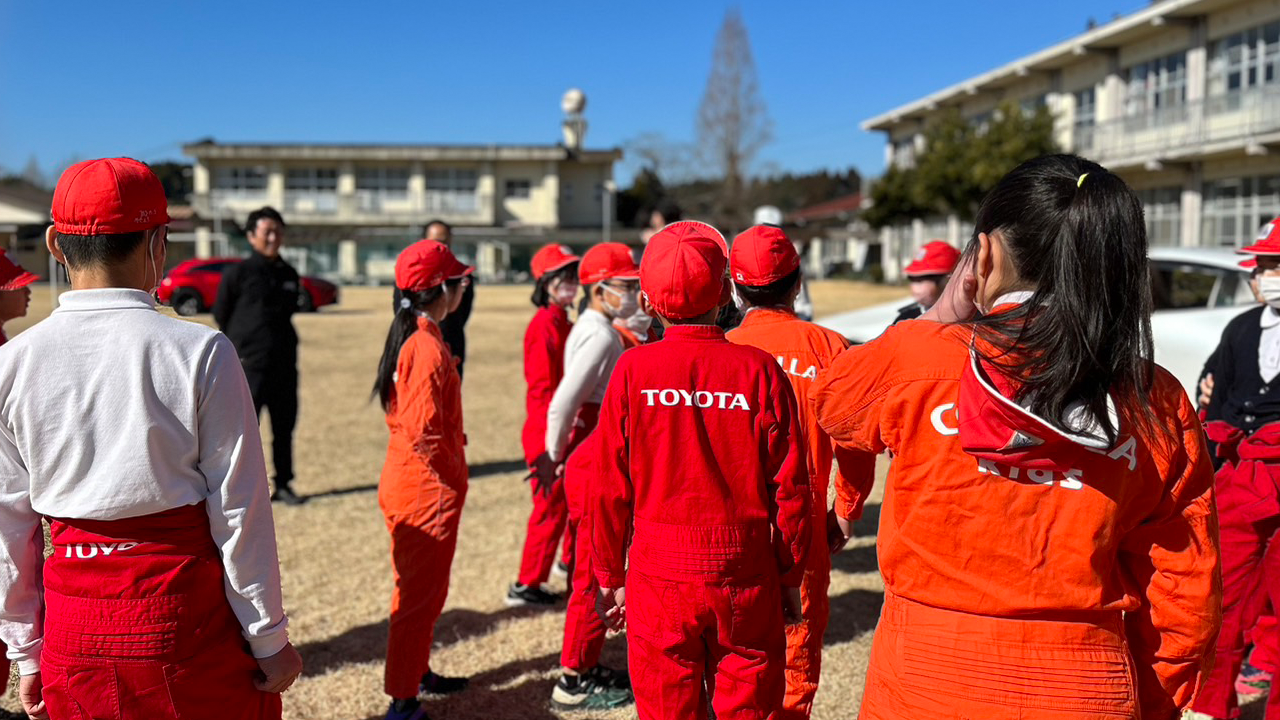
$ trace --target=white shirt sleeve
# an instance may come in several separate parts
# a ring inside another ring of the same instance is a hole
[[[199,469],[205,478],[209,492],[206,503],[212,537],[221,554],[225,577],[225,591],[255,658],[270,657],[287,645],[287,618],[283,609],[280,573],[264,456],[254,406],[239,359],[230,341],[219,333],[209,345],[198,382],[197,415],[199,442]]]
[[[7,657],[16,663],[22,676],[39,673],[43,618],[42,571],[44,543],[40,516],[31,507],[28,473],[19,453],[8,424],[0,423],[0,637],[8,648]]]
[[[552,461],[562,462],[573,428],[577,412],[599,386],[607,380],[613,365],[610,361],[610,352],[619,341],[614,330],[607,326],[607,332],[591,332],[580,335],[581,340],[566,348],[564,374],[553,395],[548,410],[545,446]]]

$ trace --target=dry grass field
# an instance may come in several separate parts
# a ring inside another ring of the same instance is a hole
[[[381,682],[391,581],[387,536],[377,504],[375,488],[385,450],[386,430],[380,409],[368,400],[373,372],[391,315],[389,288],[344,288],[342,304],[295,320],[301,339],[301,414],[296,436],[297,491],[311,498],[301,507],[276,506],[275,514],[291,637],[304,657],[306,673],[285,696],[285,717],[295,720],[360,720],[381,718],[387,706]],[[428,714],[438,720],[549,720],[560,717],[549,709],[548,699],[558,668],[564,611],[510,610],[503,605],[504,588],[515,578],[530,501],[522,470],[519,433],[524,414],[521,339],[531,313],[527,287],[481,286],[468,330],[469,353],[463,391],[472,475],[446,609],[437,629],[433,665],[440,673],[472,676],[471,688],[452,698],[427,701]],[[815,718],[855,718],[872,634],[882,600],[873,536],[879,510],[877,490],[854,542],[834,559],[831,619]],[[811,291],[819,316],[904,295],[903,290],[852,283],[814,283]],[[47,288],[37,286],[29,317],[8,325],[11,334],[46,316],[51,303]],[[625,666],[623,638],[607,644],[605,662]],[[633,708],[592,716],[611,720],[635,717]],[[12,691],[3,700],[4,707],[16,707]]]

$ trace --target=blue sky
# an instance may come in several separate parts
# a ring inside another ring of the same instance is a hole
[[[133,2],[0,0],[0,169],[18,172],[34,154],[47,170],[74,158],[124,154],[148,161],[180,157],[180,144],[210,135],[222,141],[549,143],[559,140],[559,99],[565,88],[579,86],[588,94],[589,146],[620,146],[645,133],[659,133],[674,142],[690,142],[718,28],[730,3],[714,2],[335,2]],[[739,2],[750,36],[762,94],[773,122],[775,140],[762,152],[761,167],[799,171],[854,166],[869,177],[883,170],[883,138],[859,129],[859,121],[1082,32],[1089,16],[1101,21],[1142,8],[1145,0],[985,0],[981,3],[926,0],[815,2]],[[634,173],[634,161],[619,167],[620,182]]]

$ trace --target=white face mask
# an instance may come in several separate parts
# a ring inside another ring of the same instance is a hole
[[[639,306],[637,292],[633,291],[620,291],[606,284],[602,284],[601,287],[606,293],[610,294],[619,299],[618,307],[611,307],[607,301],[604,304],[609,313],[615,318],[628,318],[637,312]]]
[[[1258,289],[1265,303],[1273,308],[1280,309],[1280,277],[1275,277],[1264,275],[1257,278]]]
[[[736,283],[731,286],[731,292],[732,300],[736,309],[740,312],[744,312],[745,306],[745,302],[738,293]]]
[[[649,331],[653,321],[652,317],[642,312],[637,311],[628,317],[619,321],[624,326],[633,333],[642,339],[646,337]]]
[[[579,284],[563,281],[559,281],[551,290],[551,296],[554,302],[562,307],[567,307],[571,305],[578,292],[579,288]]]

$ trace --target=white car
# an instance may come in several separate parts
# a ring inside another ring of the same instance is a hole
[[[1238,265],[1244,257],[1228,249],[1204,248],[1153,248],[1150,253],[1155,309],[1152,320],[1156,362],[1174,374],[1193,398],[1202,366],[1218,344],[1224,327],[1233,318],[1257,303],[1248,284],[1250,272]],[[877,336],[894,321],[900,309],[912,302],[909,296],[899,300],[819,319],[816,323],[840,333],[854,343],[865,343]]]

